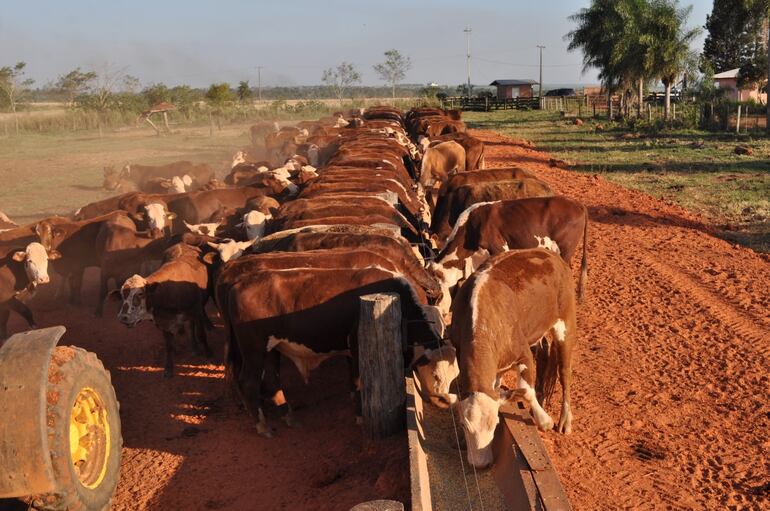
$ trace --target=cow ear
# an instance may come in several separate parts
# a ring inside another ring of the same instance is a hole
[[[136,212],[131,215],[132,218],[137,221],[143,221],[145,217],[144,218],[144,214],[140,212]]]
[[[208,252],[202,256],[202,259],[205,264],[212,265],[215,261],[218,255],[218,252]]]
[[[59,251],[55,250],[50,250],[48,253],[48,259],[51,260],[56,260],[61,258],[61,254]]]
[[[115,301],[122,301],[121,289],[113,289],[113,290],[109,292],[107,296],[110,300]]]
[[[166,189],[170,188],[172,183],[168,181],[162,181],[158,184],[163,188]]]
[[[176,213],[172,212],[170,212],[166,214],[166,218],[170,220],[172,220],[176,218],[177,217]]]
[[[218,250],[219,246],[219,243],[215,243],[208,241],[206,242],[208,246],[216,250]]]
[[[14,261],[21,262],[25,260],[26,258],[26,252],[24,251],[18,251],[13,254],[12,258]]]

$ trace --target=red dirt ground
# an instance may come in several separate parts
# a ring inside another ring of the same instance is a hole
[[[578,316],[580,332],[573,398],[575,432],[571,436],[543,435],[575,510],[627,509],[768,509],[770,474],[770,394],[770,290],[770,262],[763,256],[713,237],[697,217],[677,207],[609,183],[601,178],[548,167],[549,155],[491,132],[476,132],[487,144],[487,167],[520,165],[533,170],[561,193],[584,202],[591,212],[588,294]],[[344,361],[327,363],[311,376],[311,385],[305,386],[288,363],[283,366],[288,398],[294,405],[302,426],[290,430],[274,418],[276,438],[259,438],[249,417],[235,406],[224,390],[222,366],[190,355],[186,341],[178,343],[178,375],[169,381],[161,377],[163,354],[160,333],[149,323],[129,331],[115,320],[116,306],[107,306],[103,320],[92,316],[97,281],[90,272],[84,307],[58,305],[49,289],[36,298],[33,309],[41,326],[64,324],[69,328],[63,343],[80,345],[97,353],[111,371],[121,404],[124,444],[121,478],[113,509],[346,510],[357,502],[379,498],[408,499],[408,469],[405,437],[399,436],[377,444],[366,444],[354,422]],[[219,331],[209,334],[215,353],[222,354],[222,336]],[[12,315],[11,332],[25,328],[17,316]]]

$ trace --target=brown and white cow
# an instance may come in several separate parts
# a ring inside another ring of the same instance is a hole
[[[467,457],[470,464],[478,468],[488,467],[493,461],[491,444],[498,421],[499,406],[509,397],[501,395],[499,387],[502,377],[511,370],[518,373],[517,390],[530,406],[534,420],[542,431],[553,429],[554,422],[538,401],[539,396],[546,402],[554,390],[557,371],[562,385],[562,408],[557,430],[569,434],[572,429],[572,415],[570,399],[572,356],[577,338],[574,289],[569,266],[557,255],[545,249],[530,249],[501,254],[489,260],[461,287],[453,304],[450,337],[457,352],[459,368],[459,410],[467,444]],[[531,347],[543,349],[543,368],[538,367],[537,384]],[[549,331],[554,339],[549,349],[542,348],[541,340]]]
[[[257,422],[257,431],[264,436],[273,436],[262,410],[262,399],[267,398],[291,412],[282,392],[275,356],[279,353],[293,361],[306,381],[309,372],[325,360],[335,356],[350,356],[353,364],[353,383],[357,378],[357,322],[360,296],[373,293],[398,293],[403,317],[406,322],[408,343],[438,345],[441,336],[431,322],[432,317],[415,298],[412,286],[402,275],[379,268],[345,269],[294,268],[283,270],[267,270],[254,272],[239,279],[228,289],[227,309],[224,313],[228,335],[226,347],[226,376],[248,411]]]
[[[170,179],[176,176],[182,176],[186,174],[199,183],[205,183],[216,176],[210,166],[206,164],[195,164],[189,161],[179,161],[159,166],[151,166],[135,164],[127,164],[120,170],[105,166],[103,188],[112,191],[119,189],[121,185],[125,186],[131,182],[136,189],[141,190],[144,185],[153,178],[166,178]]]
[[[536,178],[524,178],[511,180],[470,183],[458,187],[443,197],[444,201],[441,210],[437,207],[432,219],[432,230],[440,240],[444,240],[450,233],[454,224],[462,212],[476,203],[537,197],[549,197],[555,195],[548,184]]]
[[[146,277],[136,274],[125,281],[119,291],[123,303],[118,314],[119,321],[131,329],[143,320],[151,320],[162,333],[165,342],[166,356],[164,371],[165,378],[173,376],[174,367],[173,356],[173,344],[174,336],[189,328],[194,353],[201,347],[208,357],[212,353],[206,341],[204,305],[208,299],[208,269],[200,249],[181,242],[166,250],[163,263],[159,269]]]
[[[47,251],[43,245],[37,242],[33,242],[18,250],[5,248],[0,249],[0,340],[4,340],[7,336],[7,324],[11,310],[15,311],[25,319],[31,328],[36,327],[31,310],[22,302],[18,298],[19,294],[26,290],[32,292],[39,285],[48,283],[50,279],[48,273],[48,261],[59,258],[60,254],[56,250]]]
[[[583,250],[578,290],[578,296],[582,298],[587,277],[587,240],[588,216],[586,208],[576,201],[560,196],[548,198],[536,198],[475,204],[461,215],[447,241],[446,245],[429,267],[442,286],[444,300],[439,305],[443,312],[448,312],[451,289],[489,257],[511,250],[541,247],[549,249],[558,254],[569,263],[574,254],[581,239],[583,240]]]

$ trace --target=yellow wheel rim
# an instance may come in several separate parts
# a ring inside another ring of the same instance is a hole
[[[71,461],[81,484],[90,489],[95,489],[103,480],[106,473],[110,447],[110,429],[108,419],[108,413],[99,394],[92,388],[82,388],[78,394],[74,402],[71,413],[69,433]]]

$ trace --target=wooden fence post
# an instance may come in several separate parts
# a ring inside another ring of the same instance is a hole
[[[406,396],[404,382],[402,335],[402,320],[399,295],[395,293],[382,293],[362,296],[359,300],[360,309],[358,331],[358,353],[363,425],[365,434],[369,439],[384,438],[403,429],[405,424],[405,410]]]
[[[742,105],[740,105],[739,103],[737,112],[736,129],[736,133],[737,135],[740,131],[740,123],[741,119]]]

